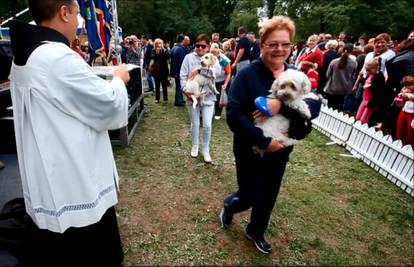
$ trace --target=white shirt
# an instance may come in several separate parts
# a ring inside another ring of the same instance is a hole
[[[413,100],[410,100],[406,101],[402,109],[403,111],[407,113],[414,114],[414,102]],[[411,93],[411,97],[414,97],[413,93],[412,95]]]
[[[380,71],[384,74],[384,78],[388,76],[386,68],[386,62],[395,56],[395,52],[389,49],[387,51],[380,55],[376,57],[375,58],[381,57],[381,64]],[[360,73],[362,73],[365,78],[366,76],[366,70],[365,66],[368,61],[374,58],[375,53],[376,52],[371,52],[367,54],[364,61],[364,65]]]
[[[181,89],[184,89],[187,83],[188,78],[192,70],[196,69],[201,67],[201,61],[200,63],[201,57],[195,52],[191,52],[193,53],[190,53],[185,56],[181,66],[180,73],[180,81]],[[216,100],[217,100],[216,97],[213,92],[209,92],[205,97],[204,102],[204,104],[209,105],[213,105]],[[213,69],[215,73],[220,67],[218,60],[216,60],[215,65],[213,65],[212,69]]]
[[[26,209],[28,213],[39,228],[61,233],[70,227],[83,227],[98,222],[109,207],[114,206],[117,202],[117,195],[116,191],[118,179],[110,141],[107,130],[119,128],[127,124],[128,112],[128,98],[124,82],[119,78],[115,78],[109,83],[95,75],[92,70],[80,56],[63,43],[48,42],[35,49],[24,66],[12,65],[10,77],[17,151]]]

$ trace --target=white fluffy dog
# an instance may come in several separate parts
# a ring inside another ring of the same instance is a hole
[[[213,69],[213,65],[215,64],[217,59],[214,55],[210,53],[206,53],[206,54],[202,56],[200,61],[201,67],[198,74],[193,79],[188,81],[183,91],[190,94],[193,102],[193,106],[194,110],[199,101],[201,107],[204,103],[204,98],[210,90],[215,94],[220,93],[216,90],[214,82],[215,77]]]
[[[303,72],[295,70],[288,69],[277,78],[273,83],[270,91],[275,98],[279,99],[287,106],[299,112],[305,119],[310,119],[311,115],[308,105],[304,101],[305,98],[310,98],[319,99],[316,95],[310,93],[311,89],[311,85],[308,77]],[[262,121],[256,121],[255,125],[263,130],[265,136],[274,138],[285,146],[295,145],[298,141],[298,140],[290,138],[284,134],[288,132],[290,123],[287,118],[280,114],[274,114],[273,116]]]

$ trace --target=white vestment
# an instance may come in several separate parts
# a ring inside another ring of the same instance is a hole
[[[26,208],[28,213],[39,228],[62,233],[69,227],[83,227],[98,222],[109,207],[114,206],[117,202],[118,176],[108,133],[108,129],[116,129],[126,125],[128,118],[128,97],[124,82],[119,78],[114,78],[110,83],[95,75],[89,65],[75,52],[63,43],[47,42],[34,50],[28,59],[26,65],[20,66],[13,63],[10,75],[17,151]]]

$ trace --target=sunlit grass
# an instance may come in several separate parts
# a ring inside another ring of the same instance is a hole
[[[126,148],[114,148],[121,183],[120,202],[118,206],[119,220],[125,253],[124,265],[327,265],[331,266],[392,265],[413,265],[414,249],[413,240],[414,205],[411,197],[359,160],[340,156],[345,150],[338,146],[326,146],[328,139],[314,130],[309,137],[297,145],[288,164],[277,203],[272,215],[267,234],[268,240],[272,243],[274,251],[268,256],[260,254],[245,237],[243,231],[249,219],[249,212],[236,215],[232,227],[226,230],[221,228],[218,218],[224,196],[237,189],[232,149],[232,136],[224,119],[213,122],[213,132],[211,152],[214,164],[204,164],[201,157],[194,159],[189,156],[191,145],[187,108],[172,106],[173,95],[171,91],[169,104],[155,104],[151,95],[145,98],[149,109],[142,121],[132,143]]]

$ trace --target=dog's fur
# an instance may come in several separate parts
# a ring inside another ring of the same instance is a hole
[[[217,59],[214,55],[210,53],[206,53],[206,54],[202,56],[200,61],[201,65],[200,71],[193,79],[188,81],[183,91],[190,94],[193,102],[193,108],[195,109],[197,104],[200,103],[200,106],[203,106],[204,102],[204,98],[210,90],[217,95],[219,92],[216,90],[214,82],[215,77],[214,76],[213,65],[216,63]]]
[[[316,95],[310,93],[311,89],[311,85],[309,79],[303,72],[290,69],[281,74],[273,83],[270,91],[275,98],[279,99],[287,106],[299,112],[304,118],[309,119],[311,118],[311,114],[307,104],[304,101],[305,98],[314,98],[318,99]],[[256,121],[255,125],[263,130],[265,136],[274,138],[285,146],[295,145],[298,141],[298,140],[290,138],[284,134],[288,132],[290,123],[287,118],[280,114],[274,114],[273,116],[262,121]]]

